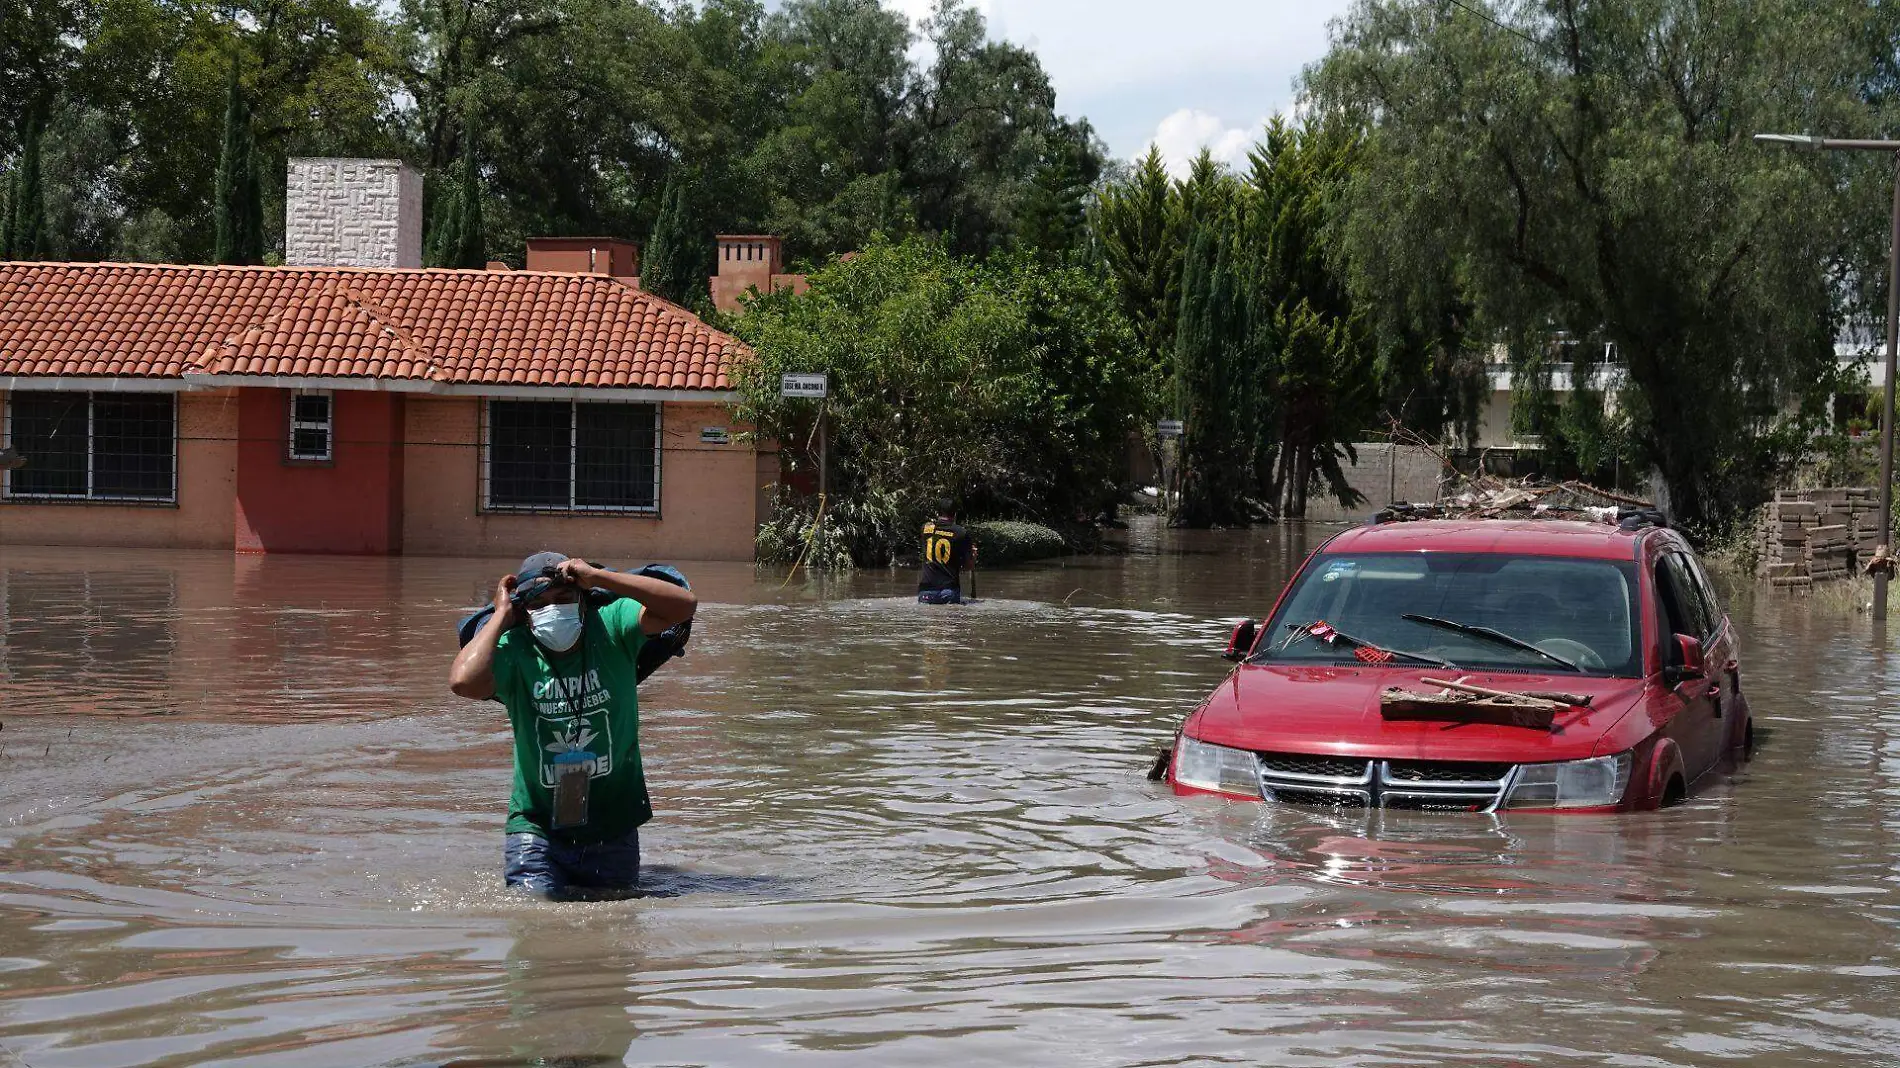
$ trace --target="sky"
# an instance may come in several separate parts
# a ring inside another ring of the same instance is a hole
[[[974,0],[989,21],[991,35],[1028,47],[1037,53],[1056,87],[1058,109],[1069,117],[1088,117],[1115,157],[1133,160],[1156,143],[1170,166],[1179,173],[1204,145],[1225,162],[1241,164],[1265,120],[1292,107],[1295,80],[1304,67],[1324,55],[1328,22],[1346,12],[1350,0],[1034,0]],[[916,21],[928,12],[932,0],[884,0]]]

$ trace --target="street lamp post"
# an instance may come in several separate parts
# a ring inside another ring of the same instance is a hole
[[[1754,139],[1760,143],[1782,144],[1813,151],[1885,151],[1894,161],[1894,195],[1891,222],[1888,300],[1881,428],[1881,454],[1878,492],[1881,534],[1875,556],[1878,566],[1873,568],[1874,590],[1871,612],[1874,622],[1886,621],[1892,528],[1896,355],[1897,333],[1900,329],[1900,141],[1827,138],[1807,135],[1757,134]]]

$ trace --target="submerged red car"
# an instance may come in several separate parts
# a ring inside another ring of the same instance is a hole
[[[1339,533],[1311,554],[1288,583],[1267,623],[1237,626],[1226,655],[1240,663],[1186,720],[1167,759],[1164,775],[1178,793],[1205,793],[1297,803],[1470,811],[1608,812],[1654,808],[1682,800],[1726,760],[1751,752],[1754,732],[1741,684],[1734,631],[1690,545],[1652,512],[1609,522],[1480,519],[1377,522]],[[1405,694],[1471,695],[1486,693],[1544,696],[1502,701],[1543,705],[1543,715],[1480,715],[1450,699],[1439,712],[1401,711]]]

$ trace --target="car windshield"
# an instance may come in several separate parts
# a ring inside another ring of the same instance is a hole
[[[1302,628],[1321,621],[1337,633],[1380,648],[1431,657],[1468,668],[1566,672],[1565,660],[1587,674],[1634,677],[1641,675],[1634,562],[1481,553],[1403,553],[1318,556],[1302,573],[1272,625],[1255,660],[1273,662],[1327,662],[1356,659],[1348,641],[1318,641]],[[1549,655],[1517,647],[1498,635],[1522,641]],[[1497,634],[1481,634],[1465,628],[1484,628]]]

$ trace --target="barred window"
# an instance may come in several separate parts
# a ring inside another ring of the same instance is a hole
[[[85,393],[22,391],[7,395],[5,441],[26,459],[26,467],[7,473],[5,495],[10,499],[61,499],[171,503],[175,500],[176,430],[175,396],[168,393]]]
[[[290,408],[288,441],[288,459],[300,462],[326,462],[332,460],[333,424],[333,397],[328,391],[294,391],[289,398]]]
[[[653,512],[658,510],[660,414],[657,404],[515,401],[488,401],[484,451],[486,506],[490,511],[554,511]]]

